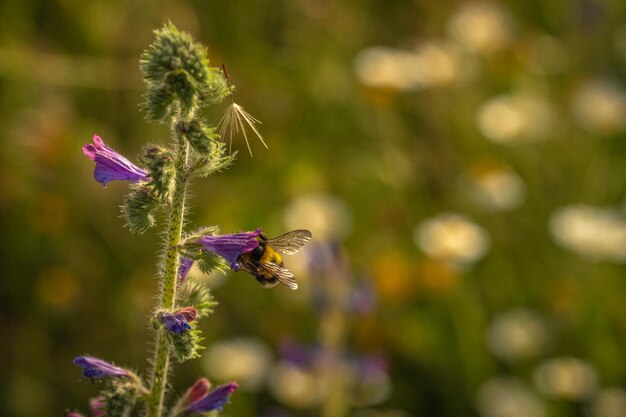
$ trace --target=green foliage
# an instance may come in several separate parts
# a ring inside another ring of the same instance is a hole
[[[152,191],[146,183],[141,182],[130,186],[130,192],[125,196],[123,204],[120,206],[122,211],[122,216],[126,222],[126,226],[134,233],[143,233],[147,230],[155,225],[155,218],[154,213],[158,205],[158,201],[153,194]]]

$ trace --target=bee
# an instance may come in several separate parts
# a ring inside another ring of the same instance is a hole
[[[279,282],[294,290],[299,287],[292,272],[285,268],[282,256],[284,254],[294,254],[309,241],[312,235],[310,231],[301,229],[291,231],[270,240],[263,232],[258,236],[259,244],[254,250],[241,254],[238,259],[241,269],[253,275],[258,282],[263,286],[269,288],[273,287]]]

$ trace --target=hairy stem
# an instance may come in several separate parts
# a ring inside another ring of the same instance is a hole
[[[182,228],[184,221],[184,208],[188,173],[189,143],[179,138],[178,143],[178,152],[176,166],[176,177],[171,209],[166,245],[165,260],[162,278],[161,293],[158,303],[158,309],[173,309],[175,301],[177,282],[177,274],[179,263],[179,256],[177,248],[181,240]],[[147,417],[161,417],[163,413],[163,404],[165,389],[167,381],[170,357],[170,346],[164,329],[160,328],[156,334],[156,348],[154,357],[150,393],[148,398],[147,411]]]

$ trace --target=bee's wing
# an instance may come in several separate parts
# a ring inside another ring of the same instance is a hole
[[[273,239],[269,239],[267,242],[270,246],[279,252],[289,255],[294,254],[311,239],[312,235],[310,231],[302,229],[298,229],[286,233]]]
[[[298,286],[297,282],[295,281],[295,277],[291,271],[274,263],[264,263],[260,265],[267,271],[277,278],[279,282],[280,282],[293,290],[297,290]]]

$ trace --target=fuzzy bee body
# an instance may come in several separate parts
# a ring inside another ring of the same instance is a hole
[[[265,234],[258,235],[259,245],[251,251],[240,255],[238,260],[243,270],[251,274],[262,286],[270,288],[274,286],[279,282],[294,290],[298,288],[294,275],[288,269],[284,268],[284,263],[282,254],[294,254],[311,239],[311,233],[307,230],[295,230],[269,240]]]

